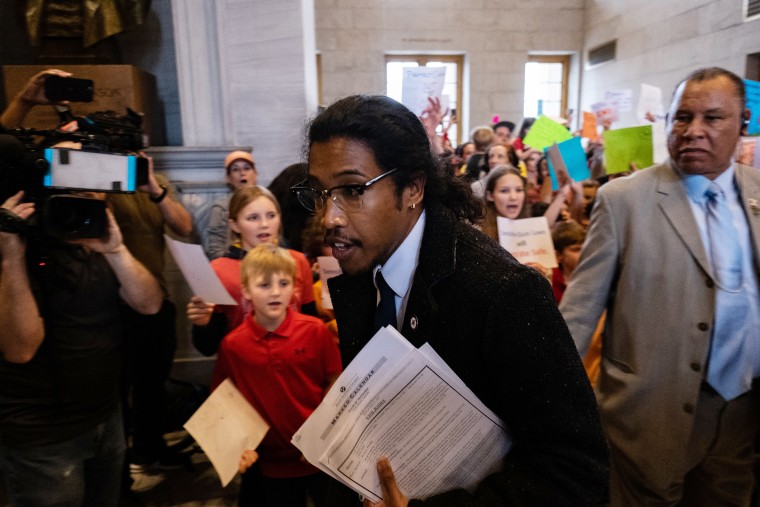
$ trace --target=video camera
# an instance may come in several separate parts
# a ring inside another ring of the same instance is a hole
[[[38,237],[49,237],[67,239],[104,237],[107,233],[106,203],[102,200],[72,195],[75,192],[101,192],[134,193],[140,185],[148,183],[148,159],[131,154],[146,147],[146,137],[141,129],[142,115],[127,108],[127,115],[120,116],[112,111],[96,112],[84,117],[74,117],[67,106],[54,106],[59,114],[60,122],[58,128],[52,130],[18,129],[7,130],[7,135],[0,136],[0,203],[20,190],[25,191],[25,201],[34,202],[37,212],[26,220],[21,220],[11,213],[0,209],[0,230]]]

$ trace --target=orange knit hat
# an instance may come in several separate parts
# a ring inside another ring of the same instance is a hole
[[[251,153],[243,151],[238,150],[230,153],[225,157],[225,161],[224,166],[227,174],[229,174],[230,167],[234,161],[238,160],[244,160],[248,162],[255,167],[253,158]]]

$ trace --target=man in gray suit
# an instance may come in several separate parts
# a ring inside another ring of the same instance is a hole
[[[676,87],[667,119],[669,161],[600,187],[580,262],[560,306],[581,356],[585,355],[601,312],[608,310],[602,342],[602,362],[596,394],[612,457],[610,505],[671,505],[708,506],[749,505],[752,488],[752,449],[757,427],[758,390],[756,380],[760,374],[760,300],[758,293],[760,236],[760,170],[734,163],[733,156],[747,116],[743,80],[724,69],[712,68],[695,71]],[[719,233],[711,206],[723,195],[724,233],[733,239],[712,241]]]

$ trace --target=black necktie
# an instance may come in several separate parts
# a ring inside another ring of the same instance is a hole
[[[375,326],[375,332],[386,325],[390,325],[396,328],[397,324],[395,301],[395,294],[385,280],[379,269],[376,274],[375,281],[380,293],[380,300],[376,310],[374,322]]]

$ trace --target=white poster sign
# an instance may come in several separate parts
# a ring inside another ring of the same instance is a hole
[[[662,90],[654,86],[642,83],[640,93],[636,114],[640,124],[645,125],[657,121],[664,121],[665,117],[665,113],[662,101]]]
[[[402,84],[402,103],[418,116],[419,116],[428,105],[428,97],[442,99],[441,95],[443,88],[446,71],[446,67],[410,67],[404,69]]]
[[[512,220],[502,217],[497,217],[497,225],[500,244],[519,261],[524,264],[531,262],[540,264],[547,268],[553,268],[558,266],[548,223],[545,217],[540,217]]]
[[[632,110],[633,97],[633,93],[631,89],[622,89],[620,90],[609,90],[605,92],[605,102],[613,104],[618,112],[628,112]]]

